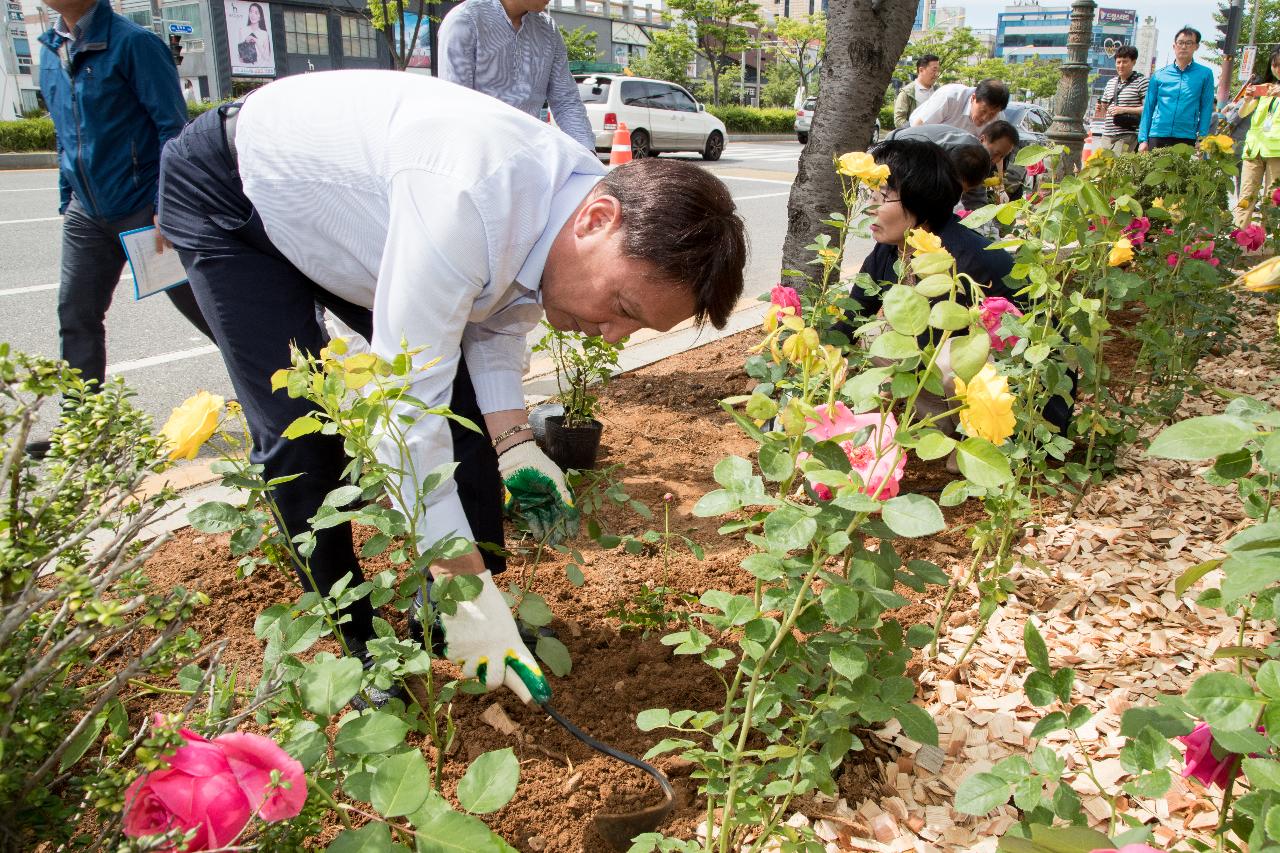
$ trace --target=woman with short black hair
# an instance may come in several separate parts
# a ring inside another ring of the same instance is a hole
[[[867,273],[877,284],[898,282],[895,264],[903,254],[907,232],[917,227],[937,235],[945,248],[956,260],[958,271],[971,277],[991,295],[1003,296],[1013,301],[1013,289],[1004,283],[1013,266],[1013,259],[1006,251],[989,249],[991,241],[964,225],[952,211],[961,195],[961,183],[951,158],[935,143],[908,139],[892,139],[875,147],[870,151],[877,163],[889,166],[890,174],[885,185],[872,194],[870,213],[874,218],[870,228],[876,245],[864,261],[860,272]],[[880,294],[868,294],[855,284],[850,294],[861,305],[864,316],[874,316],[880,309]],[[962,290],[956,298],[964,304],[969,304],[969,294]]]

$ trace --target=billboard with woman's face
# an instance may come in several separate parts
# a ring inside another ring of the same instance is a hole
[[[265,2],[238,0],[228,0],[225,5],[225,12],[232,76],[276,76],[276,67],[271,32],[270,4]]]

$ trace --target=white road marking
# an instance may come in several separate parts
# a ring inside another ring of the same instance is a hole
[[[107,375],[113,375],[129,371],[202,356],[219,352],[215,345],[210,344],[202,346],[123,362],[107,366],[106,371]]]
[[[27,219],[10,220],[0,221],[0,226],[7,225],[25,224],[58,221],[60,221],[64,218],[61,216],[48,217]]]
[[[60,285],[56,283],[12,288],[0,288],[0,296],[12,296],[58,289]],[[132,282],[133,278],[131,273],[126,272],[121,278],[118,284],[122,283],[127,284]]]
[[[57,283],[49,284],[23,287],[0,289],[0,296],[11,296],[44,291],[57,289],[60,285]]]
[[[724,181],[737,181],[756,182],[774,184],[790,185],[794,183],[794,177],[786,180],[778,179],[768,179],[752,177],[744,177],[740,176],[715,173],[717,177]]]
[[[734,201],[739,202],[749,200],[769,198],[789,196],[789,192],[779,192],[777,193],[768,193],[745,196],[734,197]]]

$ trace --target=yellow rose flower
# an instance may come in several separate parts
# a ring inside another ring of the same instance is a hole
[[[194,460],[201,445],[211,437],[216,429],[225,398],[200,391],[175,408],[161,430],[161,434],[167,441],[170,461],[181,459]]]
[[[1200,148],[1207,153],[1214,153],[1231,154],[1234,148],[1234,141],[1231,137],[1224,134],[1213,135],[1208,136],[1201,140]]]
[[[837,163],[837,170],[840,174],[857,179],[867,186],[874,188],[879,186],[889,178],[889,170],[887,166],[876,163],[872,155],[866,152],[850,152],[838,158]]]
[[[1280,289],[1280,255],[1264,261],[1241,275],[1236,280],[1235,284],[1253,292],[1267,292]]]
[[[1120,266],[1128,263],[1133,260],[1134,254],[1131,241],[1126,238],[1120,238],[1113,245],[1108,255],[1108,265],[1112,267]]]
[[[1151,206],[1157,208],[1164,209],[1164,201],[1163,197],[1157,197],[1151,201]]]
[[[985,187],[992,188],[1000,186],[1002,182],[1001,176],[994,175],[985,179],[983,183]]]
[[[918,254],[925,254],[945,251],[940,237],[923,229],[913,229],[907,234],[906,243]]]
[[[968,435],[983,438],[998,446],[1004,443],[1014,432],[1016,420],[1012,410],[1014,398],[1008,387],[1007,379],[998,373],[993,365],[988,362],[968,384],[958,377],[955,381],[956,395],[965,404],[959,415],[961,425]]]

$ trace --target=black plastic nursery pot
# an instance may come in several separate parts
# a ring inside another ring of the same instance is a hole
[[[563,425],[564,416],[551,416],[546,418],[545,446],[548,456],[563,469],[590,470],[596,466],[603,425],[594,419],[584,425],[568,428]]]

